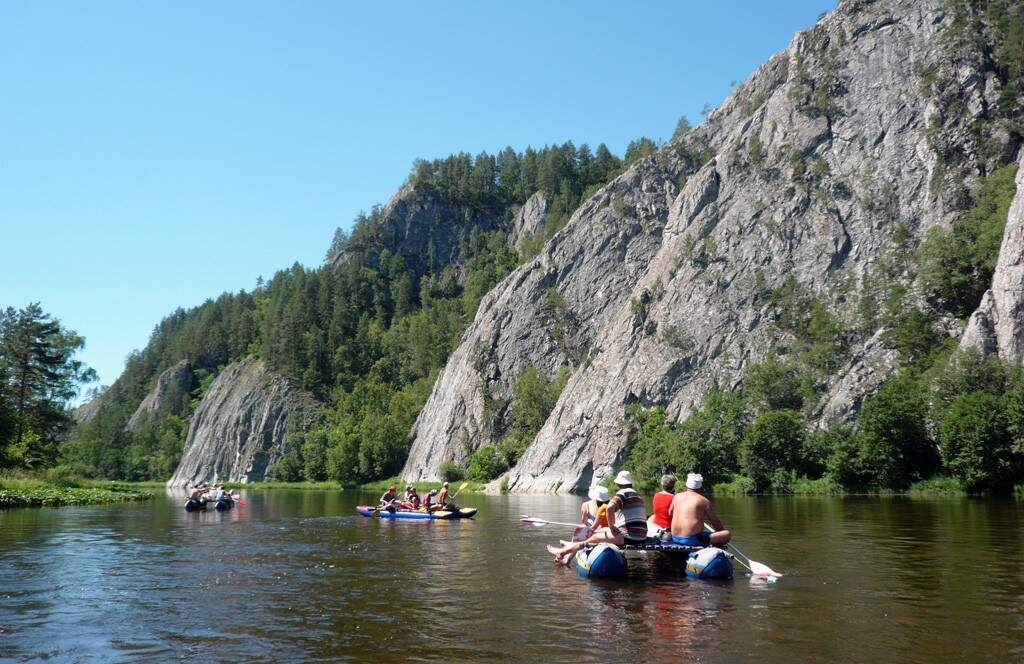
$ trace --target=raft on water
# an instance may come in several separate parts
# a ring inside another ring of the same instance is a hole
[[[667,543],[649,539],[646,543],[630,544],[620,547],[607,543],[599,544],[593,547],[580,549],[573,558],[573,564],[582,578],[594,578],[621,579],[627,577],[628,567],[625,551],[653,551],[665,554],[676,563],[682,573],[691,578],[706,580],[727,580],[733,577],[732,555],[714,546],[698,547]]]
[[[452,511],[441,510],[428,513],[424,511],[379,509],[375,506],[360,505],[356,509],[363,517],[422,520],[445,520],[473,518],[477,512],[477,508],[462,508]]]

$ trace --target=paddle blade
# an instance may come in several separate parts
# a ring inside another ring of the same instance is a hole
[[[768,578],[778,578],[784,575],[780,573],[776,572],[762,563],[753,560],[749,560],[750,570],[753,575]]]
[[[468,486],[468,482],[463,482],[458,489],[458,491],[460,491],[464,489]]]
[[[524,515],[520,520],[523,523],[534,525],[544,525],[549,522],[545,520],[538,518]]]

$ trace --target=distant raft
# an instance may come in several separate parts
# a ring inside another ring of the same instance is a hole
[[[375,506],[360,505],[356,509],[363,517],[372,517],[398,519],[425,520],[442,520],[465,519],[473,518],[477,512],[477,508],[462,508],[452,511],[445,510],[429,512],[414,510],[397,510],[379,509]]]

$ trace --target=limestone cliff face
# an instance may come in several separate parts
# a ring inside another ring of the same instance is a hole
[[[488,210],[460,202],[431,186],[406,184],[402,186],[381,210],[374,235],[374,250],[378,253],[385,249],[393,255],[400,255],[417,276],[425,274],[432,263],[435,268],[455,264],[459,261],[461,248],[460,239],[473,228],[485,230],[507,230],[503,210]],[[332,259],[332,264],[337,265],[350,259],[351,252],[341,252]]]
[[[985,293],[981,304],[971,317],[961,342],[961,347],[974,346],[986,354],[997,353],[1004,360],[1017,363],[1024,361],[1024,155],[1018,164],[1016,180],[1016,194],[1010,208],[991,289]]]
[[[968,144],[972,124],[986,118],[1001,90],[979,58],[963,57],[952,65],[941,33],[949,21],[942,0],[847,1],[753,73],[701,126],[638,164],[585,203],[535,260],[519,268],[490,293],[439,379],[412,432],[413,444],[403,478],[434,478],[439,462],[465,459],[468,452],[496,440],[502,431],[502,407],[517,374],[529,363],[552,374],[559,365],[570,365],[574,372],[542,429],[506,480],[512,492],[578,491],[621,465],[626,441],[621,423],[627,404],[664,405],[671,417],[686,417],[713,383],[736,385],[746,364],[766,358],[784,334],[775,323],[782,313],[769,295],[789,282],[816,296],[851,327],[855,327],[853,299],[876,262],[900,240],[914,246],[931,226],[950,224],[963,207],[962,183],[985,169],[984,157],[965,149],[956,167],[937,155],[937,142]],[[824,420],[845,416],[895,368],[895,357],[876,334],[852,340],[846,363],[827,381],[831,388],[816,410]],[[558,319],[544,306],[553,287],[565,300],[564,334],[552,334]],[[925,91],[920,71],[948,71],[951,82],[941,93]],[[948,111],[943,95],[959,98],[958,113]],[[1017,147],[995,133],[991,139],[1012,153]],[[707,161],[694,172],[694,154]]]
[[[521,247],[525,240],[538,232],[546,223],[548,215],[549,201],[543,192],[538,191],[534,193],[516,213],[514,218],[509,236],[509,242],[517,247]]]
[[[320,405],[313,397],[299,388],[289,379],[270,371],[261,359],[249,358],[229,365],[219,374],[191,418],[182,460],[167,485],[178,486],[203,481],[253,482],[263,479],[267,468],[277,462],[286,452],[284,441],[287,419],[294,414],[307,422],[319,417]]]
[[[195,387],[196,380],[191,363],[187,360],[182,360],[176,365],[161,373],[153,389],[144,399],[127,422],[126,429],[130,431],[135,431],[140,427],[154,414],[165,412],[180,414],[185,412],[188,405],[190,393]]]

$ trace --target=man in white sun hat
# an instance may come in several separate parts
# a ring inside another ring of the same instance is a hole
[[[723,545],[730,540],[731,534],[716,515],[709,500],[703,494],[703,477],[696,473],[688,473],[686,481],[686,490],[675,495],[670,508],[672,539],[673,543],[689,546]],[[705,522],[709,523],[715,530],[711,532],[706,531]]]
[[[562,542],[563,546],[559,548],[552,546],[547,548],[555,557],[557,563],[568,564],[575,552],[582,547],[606,542],[621,546],[625,544],[641,544],[647,539],[647,517],[643,499],[632,487],[633,480],[629,471],[620,471],[614,480],[617,490],[608,505],[607,516],[609,527],[599,530],[583,542]]]

